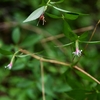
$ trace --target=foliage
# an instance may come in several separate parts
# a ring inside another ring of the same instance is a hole
[[[93,1],[90,0],[86,2],[83,0],[76,0],[72,1],[68,0],[57,0],[59,1],[53,0],[36,0],[20,1],[4,0],[0,2],[0,20],[1,18],[0,27],[0,66],[1,64],[0,71],[0,100],[42,100],[43,94],[43,89],[41,80],[44,81],[44,85],[45,95],[46,100],[100,100],[100,86],[99,82],[95,81],[95,80],[100,80],[99,76],[100,76],[99,70],[100,62],[99,64],[100,55],[99,48],[100,50],[99,44],[100,46],[99,23],[98,21],[100,16],[99,10],[100,11],[98,3],[99,3],[99,0]],[[80,69],[84,69],[87,73],[82,72],[81,70],[75,69],[77,65]],[[25,53],[24,50],[20,52],[20,47],[30,52]],[[44,73],[41,72],[41,66],[44,68]],[[65,62],[64,64],[60,64],[60,62]],[[5,66],[10,69],[4,69]],[[43,66],[40,64],[42,60]],[[43,73],[43,80],[41,79]],[[92,76],[96,78],[94,80],[92,77]],[[45,59],[48,60],[50,61],[45,61]],[[33,57],[35,54],[35,58]],[[81,9],[80,7],[81,4]]]

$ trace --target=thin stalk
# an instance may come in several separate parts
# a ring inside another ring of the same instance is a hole
[[[86,75],[96,82],[96,83],[100,84],[100,82],[95,78],[88,73],[82,69],[76,66],[72,67]]]
[[[44,81],[44,75],[43,62],[42,63],[41,58],[40,60],[41,72],[41,77],[42,89],[42,94],[43,100],[47,100],[45,98],[45,94]]]
[[[51,0],[48,0],[47,5],[48,5]]]
[[[90,41],[91,41],[94,35],[98,25],[100,22],[100,20],[99,20],[96,25],[93,31],[89,40]],[[88,43],[87,43],[84,49],[85,51],[88,45]]]
[[[13,63],[17,53],[20,52],[19,50],[15,52],[11,60],[12,65]]]

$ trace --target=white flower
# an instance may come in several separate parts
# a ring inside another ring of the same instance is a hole
[[[12,63],[10,63],[6,66],[4,67],[7,68],[7,66],[9,70],[10,69],[12,68]]]
[[[78,56],[82,56],[81,55],[82,50],[79,50],[77,47],[75,52],[73,52],[74,55],[80,57]]]

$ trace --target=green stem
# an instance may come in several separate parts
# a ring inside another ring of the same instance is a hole
[[[11,60],[11,62],[12,64],[16,55],[19,51],[19,50],[15,52]]]
[[[76,40],[75,45],[76,49],[79,49],[78,40]]]
[[[48,0],[47,5],[48,5],[51,0]]]

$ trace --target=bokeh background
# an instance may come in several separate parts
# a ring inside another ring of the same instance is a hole
[[[33,21],[28,23],[23,23],[23,22],[29,15],[31,13],[36,9],[41,6],[42,0],[0,0],[0,48],[10,51],[15,52],[16,48],[20,47],[30,51],[31,52],[35,53],[38,55],[48,59],[54,59],[56,60],[70,63],[72,59],[72,51],[71,47],[56,47],[54,46],[62,45],[70,42],[69,41],[65,36],[63,36],[57,39],[51,40],[46,39],[49,37],[54,37],[58,35],[63,34],[63,20],[61,19],[55,19],[51,18],[45,14],[46,23],[43,26],[41,21],[38,27],[36,26],[38,21],[38,20]],[[40,63],[38,60],[34,59],[29,56],[21,58],[16,58],[12,68],[11,70],[7,69],[5,69],[5,67],[10,61],[12,56],[9,56],[0,54],[0,100],[42,100],[41,77]],[[95,82],[83,75],[83,74],[76,71],[68,68],[67,66],[63,66],[49,63],[44,63],[44,78],[45,84],[46,100],[100,100],[100,86]],[[86,39],[88,40],[93,31],[93,29],[100,18],[100,0],[86,0],[88,1],[82,0],[63,0],[65,1],[60,4],[56,4],[56,6],[70,11],[84,13],[90,15],[84,16],[79,16],[76,20],[72,20],[66,19],[73,30],[84,28],[87,28],[83,31],[88,31],[88,36]],[[84,55],[81,59],[78,65],[88,72],[90,74],[99,80],[100,80],[100,44],[90,44],[86,50]],[[94,36],[92,40],[100,40],[100,25],[98,25],[97,29]],[[49,13],[51,13],[55,15],[59,15],[62,13],[50,7],[49,7],[47,11]],[[83,49],[85,46],[85,44],[80,44],[80,48]],[[79,35],[83,33],[84,32],[82,32],[75,33]],[[56,0],[51,0],[54,1],[58,1]],[[46,0],[44,1],[47,2]]]

